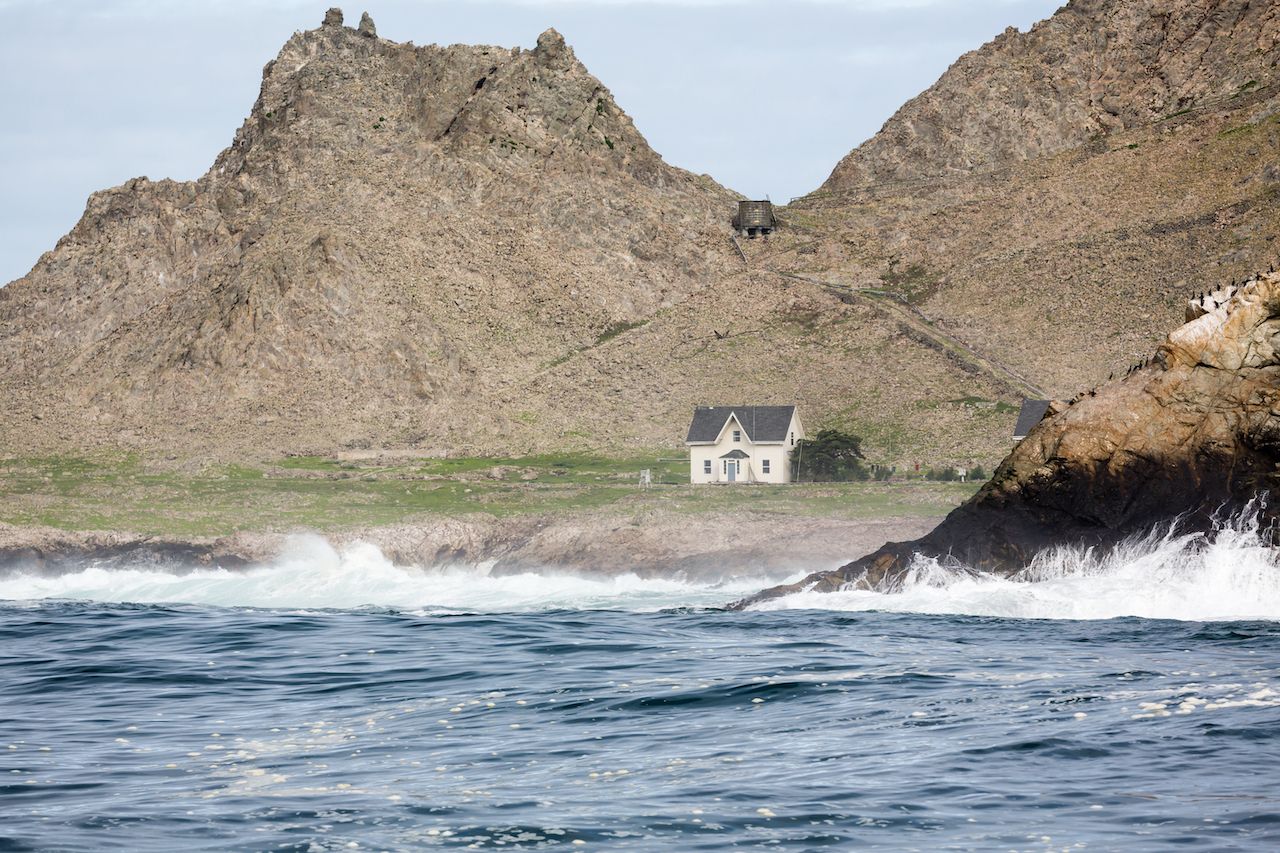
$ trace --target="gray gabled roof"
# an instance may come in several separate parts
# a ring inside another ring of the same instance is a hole
[[[1044,417],[1051,401],[1043,400],[1023,399],[1013,435],[1017,438],[1025,437]]]
[[[734,449],[725,454],[720,457],[722,459],[742,459],[749,458],[747,453],[746,453],[740,449]]]
[[[717,407],[696,407],[685,443],[714,443],[732,414],[736,416],[748,439],[753,442],[784,442],[795,411],[795,406],[717,406]]]

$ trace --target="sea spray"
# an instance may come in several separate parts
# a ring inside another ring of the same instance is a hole
[[[584,576],[549,570],[497,575],[490,564],[428,568],[396,565],[371,543],[357,543],[337,548],[318,535],[292,536],[277,560],[247,569],[173,567],[172,571],[90,565],[55,576],[15,574],[0,578],[0,600],[28,601],[58,599],[130,603],[168,603],[277,609],[355,609],[364,607],[433,612],[522,612],[607,609],[647,611],[679,607],[717,607],[778,580],[769,578],[740,579],[719,583],[692,582],[677,578],[640,578],[633,574]],[[1043,551],[1023,570],[1007,579],[931,559],[916,558],[897,590],[888,593],[849,590],[833,593],[800,593],[760,605],[757,609],[811,609],[902,612],[1049,619],[1103,619],[1128,616],[1195,621],[1245,619],[1280,620],[1280,555],[1252,509],[1222,522],[1211,535],[1177,533],[1175,523],[1105,551],[1062,547]]]
[[[174,567],[170,570],[110,567],[92,564],[55,576],[16,574],[0,578],[0,599],[25,601],[55,599],[137,603],[178,603],[230,607],[343,609],[366,607],[453,612],[512,612],[566,609],[611,609],[646,610],[685,606],[716,606],[774,581],[768,578],[737,579],[730,583],[694,583],[675,578],[655,579],[623,574],[588,577],[550,570],[495,576],[490,563],[468,567],[427,568],[395,565],[376,545],[358,542],[338,549],[318,535],[291,536],[279,557],[267,564],[241,569]]]
[[[805,592],[764,603],[756,609],[808,608],[855,611],[881,611],[1049,619],[1104,619],[1129,616],[1196,621],[1247,619],[1280,620],[1280,552],[1269,543],[1269,531],[1260,529],[1255,506],[1219,523],[1211,534],[1178,534],[1176,522],[1101,552],[1091,548],[1058,547],[1039,553],[1023,571],[1006,578],[946,564],[934,559],[916,557],[896,591],[886,593],[854,590],[825,593]]]

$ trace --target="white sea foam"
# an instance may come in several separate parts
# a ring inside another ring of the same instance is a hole
[[[568,609],[652,610],[684,606],[720,606],[778,582],[776,578],[739,579],[723,583],[637,577],[633,574],[587,577],[551,571],[495,576],[487,566],[424,569],[395,565],[373,544],[356,544],[338,550],[318,535],[293,537],[280,557],[269,564],[242,570],[200,569],[178,572],[93,566],[55,576],[15,575],[0,578],[0,600],[19,602],[59,599],[138,603],[171,603],[280,609],[342,609],[376,607],[413,611],[510,612]],[[1127,616],[1195,621],[1251,619],[1280,621],[1280,551],[1270,545],[1249,513],[1206,536],[1155,532],[1102,554],[1083,549],[1054,549],[1040,554],[1026,569],[1009,579],[956,569],[928,559],[916,559],[900,591],[889,593],[850,590],[833,593],[800,593],[763,603],[757,609],[819,609],[849,611],[879,611],[1053,619],[1103,619]]]
[[[760,609],[812,608],[851,611],[881,611],[1055,619],[1104,619],[1128,616],[1195,621],[1250,619],[1280,621],[1280,551],[1268,544],[1251,511],[1238,518],[1224,523],[1212,535],[1175,535],[1170,529],[1134,539],[1102,554],[1089,549],[1058,548],[1043,552],[1024,570],[1009,579],[945,567],[935,560],[916,558],[900,592],[888,593],[849,590],[832,593],[803,592],[760,605]]]
[[[688,582],[675,579],[644,579],[632,574],[592,577],[550,572],[494,576],[488,566],[427,569],[394,565],[376,546],[367,543],[336,549],[320,536],[291,537],[280,557],[269,564],[245,569],[200,569],[185,571],[92,566],[53,576],[22,574],[0,577],[0,600],[21,601],[60,599],[137,603],[181,603],[217,606],[304,609],[378,607],[414,611],[510,612],[558,609],[609,609],[650,610],[682,606],[718,606],[778,581],[765,578],[740,580],[725,584]]]

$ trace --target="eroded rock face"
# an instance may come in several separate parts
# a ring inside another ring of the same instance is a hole
[[[1085,144],[1113,132],[1154,122],[1186,110],[1221,103],[1273,80],[1280,51],[1280,6],[1248,0],[1074,0],[1024,34],[1011,27],[985,46],[961,57],[932,87],[903,106],[874,137],[844,158],[822,188],[837,191],[880,182],[994,168]]]
[[[334,7],[319,28],[293,35],[264,70],[260,96],[233,141],[203,177],[191,182],[136,180],[91,196],[82,220],[20,280],[0,289],[0,393],[11,413],[0,425],[0,446],[109,445],[182,452],[194,446],[229,455],[376,446],[492,446],[514,431],[511,419],[546,366],[591,346],[607,328],[642,323],[739,267],[727,238],[734,195],[712,181],[666,164],[555,31],[542,34],[533,50],[487,46],[418,46],[379,38],[367,13],[353,30]],[[558,435],[539,422],[538,435]]]
[[[748,602],[804,589],[831,591],[847,587],[892,591],[915,555],[954,560],[976,570],[1008,574],[1025,567],[1036,553],[1052,545],[1111,546],[1125,538],[1176,520],[1184,531],[1209,530],[1215,517],[1236,512],[1280,485],[1280,274],[1268,273],[1235,286],[1226,302],[1206,311],[1200,295],[1187,306],[1202,313],[1170,334],[1152,357],[1134,366],[1126,375],[1065,403],[1059,402],[1001,464],[990,482],[928,534],[915,542],[893,543],[836,571],[815,574],[794,585],[768,590]],[[1280,517],[1277,507],[1263,507],[1264,523]]]

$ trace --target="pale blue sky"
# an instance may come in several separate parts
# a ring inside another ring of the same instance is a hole
[[[367,8],[383,37],[422,44],[479,43],[531,47],[540,31],[554,25],[667,161],[714,178],[742,193],[783,201],[816,188],[845,153],[872,134],[906,100],[930,85],[959,55],[982,44],[1010,25],[1024,30],[1056,10],[1055,0],[503,0],[363,0],[364,5],[343,5],[349,25]],[[200,176],[232,138],[256,97],[262,68],[294,30],[317,27],[330,0],[202,3],[138,0],[0,0],[0,108],[6,119],[0,138],[0,284],[20,276],[78,220],[89,193],[136,177],[191,179]],[[765,149],[748,150],[735,144],[736,130],[745,124],[764,126],[773,138]],[[741,74],[746,62],[769,70],[764,77]]]

